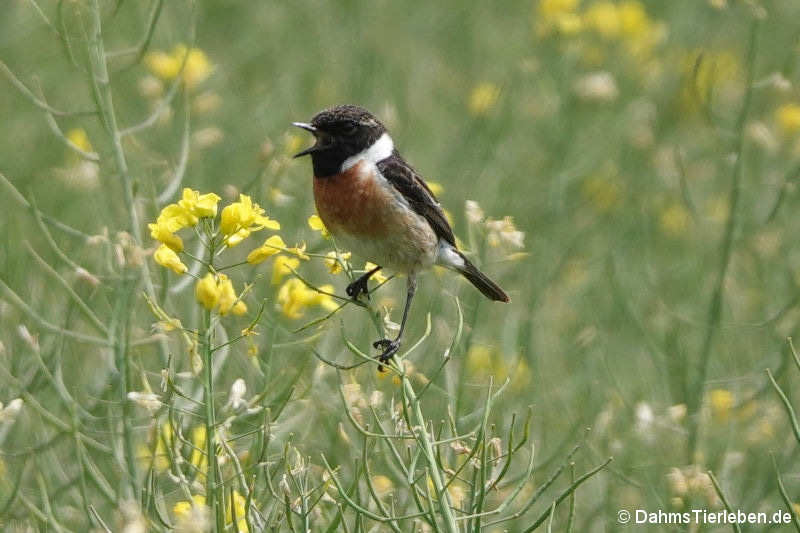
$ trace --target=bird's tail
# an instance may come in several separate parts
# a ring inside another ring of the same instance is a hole
[[[463,265],[458,265],[457,270],[484,295],[492,301],[509,302],[509,297],[499,286],[484,274],[459,252],[457,253],[463,261]]]

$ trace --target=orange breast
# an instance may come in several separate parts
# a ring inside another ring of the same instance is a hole
[[[376,237],[386,235],[392,224],[393,204],[395,200],[391,191],[379,182],[374,165],[362,160],[346,171],[337,175],[323,178],[314,178],[314,194],[317,211],[321,219],[334,236],[343,233],[355,236]]]

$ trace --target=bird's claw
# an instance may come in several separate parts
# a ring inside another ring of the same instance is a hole
[[[400,342],[396,340],[392,340],[384,338],[374,342],[372,347],[383,350],[381,354],[377,358],[379,362],[378,370],[382,372],[384,371],[383,365],[387,363],[396,353],[400,347]]]
[[[357,300],[362,293],[366,295],[369,300],[369,294],[367,282],[368,280],[363,278],[359,278],[348,285],[345,290],[348,296],[350,296],[353,300]]]

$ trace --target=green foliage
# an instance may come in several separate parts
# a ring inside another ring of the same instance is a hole
[[[687,0],[673,1],[535,0],[492,3],[312,2],[10,1],[0,19],[0,210],[0,318],[0,529],[189,531],[201,526],[230,531],[617,531],[620,509],[788,511],[798,531],[798,360],[790,341],[800,321],[797,178],[800,172],[800,6],[794,0]],[[339,102],[363,104],[386,122],[401,153],[434,184],[466,252],[510,293],[511,305],[492,304],[453,274],[435,271],[422,275],[405,344],[396,360],[380,373],[371,344],[398,320],[405,291],[397,280],[372,282],[371,298],[352,303],[343,290],[362,270],[363,259],[341,253],[307,221],[314,212],[308,163],[290,158],[307,140],[288,125]],[[220,211],[248,194],[280,228],[256,222],[241,234],[215,210],[187,220],[164,217],[165,234],[148,227],[186,188],[221,196]],[[666,525],[635,525],[645,531],[663,531]],[[197,297],[197,279],[211,284]]]

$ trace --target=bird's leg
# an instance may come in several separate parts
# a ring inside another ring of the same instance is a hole
[[[377,266],[365,273],[346,287],[346,293],[354,300],[358,300],[360,294],[364,293],[369,299],[369,295],[367,283],[370,277],[381,269],[383,267]]]
[[[379,363],[379,371],[383,371],[382,363],[388,362],[398,350],[400,346],[400,341],[403,334],[412,300],[416,290],[416,281],[414,275],[410,274],[408,278],[407,289],[407,296],[400,327],[397,337],[393,340],[387,338],[381,339],[373,343],[373,347],[383,349],[383,351],[378,357]]]

